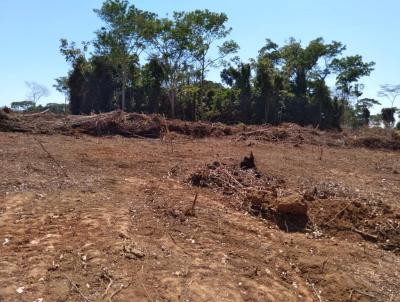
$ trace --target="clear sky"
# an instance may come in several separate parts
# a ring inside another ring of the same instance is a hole
[[[377,98],[377,93],[381,84],[400,84],[400,0],[273,0],[203,0],[199,1],[179,0],[135,0],[135,5],[142,9],[153,11],[163,16],[175,10],[207,9],[228,13],[229,23],[233,29],[231,37],[242,46],[239,55],[244,61],[257,55],[257,51],[262,47],[266,38],[270,38],[281,46],[289,37],[294,37],[305,43],[317,37],[323,37],[326,41],[337,40],[347,45],[346,54],[361,54],[367,60],[376,62],[376,69],[369,78],[364,78],[361,82],[365,84],[364,97]],[[27,92],[25,81],[35,81],[51,89],[51,95],[40,103],[63,102],[64,98],[52,88],[54,78],[65,75],[69,68],[58,50],[60,37],[77,42],[90,40],[94,37],[93,32],[102,25],[92,10],[101,6],[102,0],[0,0],[0,106],[8,105],[13,101],[25,100]],[[213,72],[210,77],[217,81],[219,72]]]

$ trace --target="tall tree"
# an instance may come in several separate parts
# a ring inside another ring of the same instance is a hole
[[[145,50],[146,44],[150,37],[149,25],[151,20],[155,18],[155,14],[137,9],[134,5],[129,5],[128,0],[106,0],[100,9],[94,9],[95,13],[105,22],[105,26],[96,32],[97,37],[94,43],[96,55],[105,56],[109,56],[118,72],[119,78],[121,85],[121,109],[125,111],[126,105],[126,92],[130,66],[134,65],[138,63],[140,54]]]
[[[392,107],[390,108],[382,108],[381,111],[382,120],[386,128],[391,128],[393,127],[395,122],[395,118],[394,116],[397,110],[397,108]]]
[[[316,79],[323,80],[331,73],[331,62],[333,62],[335,57],[341,54],[345,48],[340,42],[333,41],[332,43],[326,44],[322,38],[318,38],[310,42],[307,46],[303,48],[300,41],[297,41],[293,38],[291,38],[288,44],[280,48],[281,57],[283,61],[283,70],[291,81],[294,94],[298,97],[303,97],[307,94],[309,86],[309,82]],[[325,63],[323,66],[319,64],[321,61]]]
[[[375,105],[381,105],[381,103],[377,100],[369,98],[364,98],[359,100],[358,100],[356,104],[356,110],[363,126],[368,126],[370,122],[370,116],[371,118],[370,109]]]
[[[258,57],[256,61],[253,61],[253,65],[255,70],[255,79],[254,81],[255,91],[257,95],[255,101],[255,122],[273,123],[277,123],[278,119],[277,112],[278,110],[280,95],[284,85],[283,74],[278,68],[282,61],[282,57],[277,44],[268,39],[267,38],[265,46],[260,49]]]
[[[249,122],[251,118],[251,103],[252,97],[251,74],[251,65],[246,63],[239,63],[237,67],[231,67],[224,69],[221,73],[221,77],[224,82],[230,86],[238,90],[239,92],[240,107],[241,119],[242,122]]]
[[[355,85],[361,77],[368,76],[374,69],[375,62],[364,62],[362,56],[358,55],[350,56],[338,59],[338,57],[332,61],[331,65],[334,71],[337,73],[336,82],[338,89],[342,92],[342,96],[345,100],[349,101],[350,96],[358,93],[359,89],[356,88],[360,87]]]
[[[88,80],[87,73],[89,68],[89,64],[86,58],[86,53],[88,45],[87,43],[83,43],[83,49],[78,48],[74,42],[69,43],[66,39],[60,39],[60,53],[64,56],[66,61],[71,64],[72,70],[70,71],[66,80],[61,78],[57,82],[62,85],[57,88],[62,90],[66,88],[68,89],[69,102],[70,112],[73,114],[81,114],[82,105],[85,101],[86,97],[85,86]]]
[[[64,101],[65,99],[64,108],[64,113],[67,114],[67,100],[69,97],[68,78],[67,76],[63,76],[55,79],[56,83],[53,86],[58,92],[64,95]]]
[[[151,58],[147,64],[143,66],[142,73],[142,79],[145,97],[147,98],[146,102],[147,106],[148,113],[158,113],[160,108],[162,95],[162,84],[164,80],[164,76],[163,69],[160,63],[157,58]]]
[[[238,44],[231,40],[226,40],[217,45],[217,53],[212,55],[211,54],[214,44],[216,44],[221,40],[225,39],[230,33],[232,29],[226,26],[228,19],[227,15],[223,13],[217,13],[206,10],[196,10],[188,13],[183,13],[183,21],[190,30],[188,38],[190,41],[189,45],[189,50],[193,58],[195,71],[196,71],[199,78],[199,101],[202,102],[204,95],[204,85],[206,74],[210,68],[218,67],[228,55],[236,53],[239,47]],[[197,107],[195,103],[194,110],[195,119],[197,115],[196,111]]]
[[[166,18],[155,20],[152,25],[153,33],[150,40],[153,50],[152,56],[158,59],[162,67],[164,76],[164,85],[167,91],[171,116],[175,118],[176,112],[176,107],[177,95],[180,87],[187,77],[192,65],[191,56],[189,49],[189,42],[187,38],[190,33],[190,29],[184,21],[184,13],[180,12],[174,12],[172,19],[173,20]]]

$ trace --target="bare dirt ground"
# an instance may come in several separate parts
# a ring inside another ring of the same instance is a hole
[[[114,136],[100,138],[83,135],[69,136],[0,132],[0,301],[299,301],[400,301],[399,205],[400,187],[400,153],[396,151],[375,151],[359,148],[323,147],[323,153],[317,145],[244,140],[229,136],[214,138],[193,139],[186,137],[175,138],[173,154],[157,139],[139,139]],[[217,187],[196,187],[187,182],[195,172],[211,163],[238,163],[251,150],[254,154],[259,173],[281,180],[279,187],[282,192],[299,192],[312,191],[314,196],[307,200],[310,220],[303,231],[288,232],[277,225],[275,221],[248,211],[239,205],[241,198],[237,194],[224,192]],[[184,214],[192,205],[196,192],[198,196],[194,216]]]

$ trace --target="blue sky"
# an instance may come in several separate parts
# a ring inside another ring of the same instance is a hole
[[[291,36],[305,43],[321,35],[326,41],[337,40],[347,45],[346,54],[361,54],[367,60],[376,62],[376,68],[371,77],[362,79],[365,86],[364,96],[377,98],[377,93],[381,84],[400,84],[400,19],[397,15],[400,11],[400,1],[396,0],[281,0],[277,1],[263,0],[231,1],[225,0],[205,0],[199,1],[177,0],[138,0],[134,2],[139,8],[155,12],[162,16],[175,10],[187,10],[207,8],[214,11],[222,11],[229,15],[229,23],[233,28],[231,37],[242,46],[239,55],[244,61],[257,55],[257,51],[262,47],[266,38],[270,38],[278,44],[282,44]],[[52,87],[55,78],[66,74],[69,68],[58,50],[60,37],[79,42],[93,39],[93,32],[102,25],[93,12],[93,8],[99,8],[103,0],[0,0],[0,106],[10,104],[10,102],[25,99],[27,92],[25,81],[35,81],[51,89],[51,96],[40,102],[63,102],[63,96],[57,93]],[[210,74],[212,79],[218,79],[218,71]],[[381,99],[385,105],[389,103]]]

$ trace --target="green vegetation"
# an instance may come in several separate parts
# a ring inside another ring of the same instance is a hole
[[[56,103],[49,103],[43,106],[44,105],[36,105],[34,102],[30,101],[18,101],[16,102],[12,102],[11,105],[11,109],[21,112],[28,112],[33,113],[42,112],[47,110],[53,113],[59,114],[64,113],[69,109],[64,104]]]
[[[344,56],[345,45],[338,41],[326,42],[320,37],[304,45],[293,37],[284,45],[280,46],[268,39],[255,58],[246,63],[234,56],[240,46],[228,38],[232,28],[227,27],[228,18],[226,14],[200,10],[188,12],[175,12],[169,17],[162,18],[151,12],[143,11],[132,5],[126,0],[106,0],[100,9],[93,10],[105,24],[95,34],[94,41],[83,44],[83,48],[77,48],[75,43],[61,39],[60,51],[72,67],[67,76],[57,79],[56,88],[68,97],[71,114],[88,114],[92,112],[104,112],[116,109],[149,113],[162,113],[172,117],[188,120],[200,119],[230,123],[270,123],[293,122],[303,125],[313,125],[322,128],[339,128],[343,125],[354,127],[376,123],[377,115],[371,122],[370,108],[379,103],[372,99],[359,99],[362,95],[363,85],[359,82],[362,77],[369,76],[374,67],[375,62],[365,62],[360,55]],[[221,84],[207,80],[209,69],[222,67]],[[382,111],[381,119],[390,127],[395,122],[389,117],[394,103],[391,107]],[[336,77],[335,89],[330,89],[326,82],[328,77]],[[385,86],[382,93],[395,92],[397,87]]]

